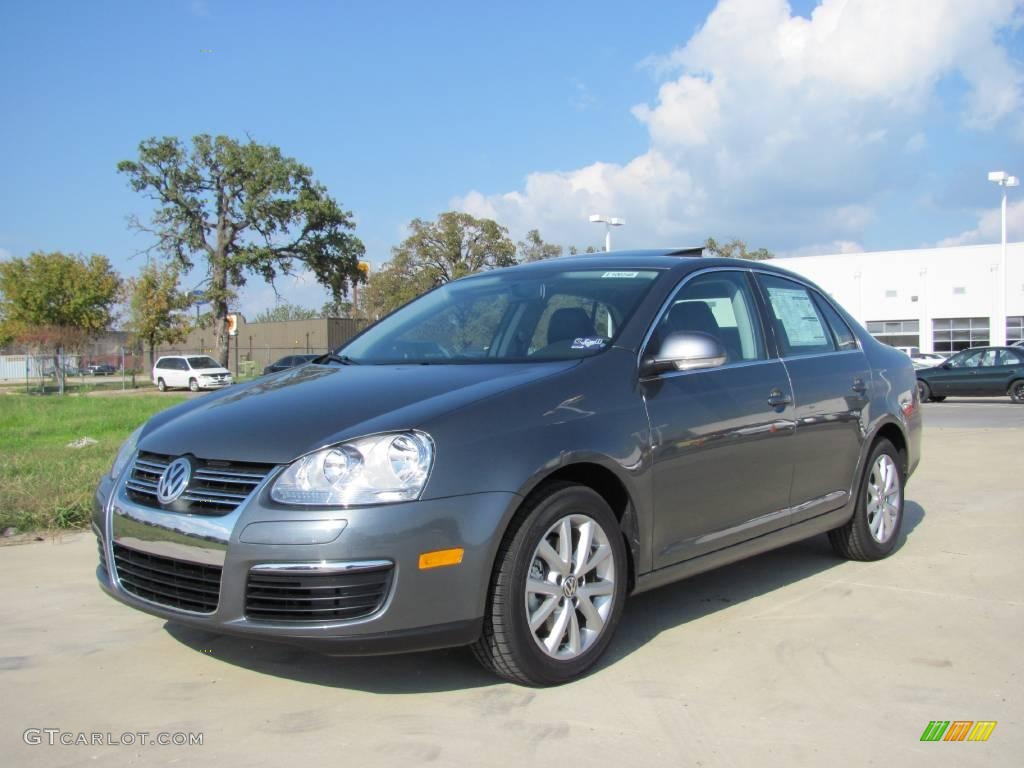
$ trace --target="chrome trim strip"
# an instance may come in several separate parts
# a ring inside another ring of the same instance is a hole
[[[280,573],[317,574],[353,573],[391,568],[395,565],[391,560],[367,560],[365,561],[323,561],[312,563],[266,563],[250,566],[250,573]]]

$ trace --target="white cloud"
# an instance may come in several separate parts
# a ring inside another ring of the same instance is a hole
[[[967,91],[961,122],[970,130],[984,130],[1020,116],[1022,99],[1021,72],[997,41],[996,32],[1012,22],[1019,0],[823,0],[808,18],[793,15],[785,0],[721,0],[704,24],[682,47],[648,62],[663,79],[654,103],[634,106],[633,113],[648,129],[650,146],[642,155],[624,163],[597,162],[575,170],[530,172],[522,189],[493,195],[474,190],[452,201],[455,207],[497,218],[516,235],[534,227],[556,242],[598,242],[601,236],[585,217],[592,212],[626,217],[628,225],[614,237],[630,246],[683,244],[709,235],[746,237],[751,245],[772,244],[779,248],[810,242],[859,241],[873,216],[876,197],[894,184],[900,167],[928,145],[918,121],[942,82],[954,77]]]
[[[939,241],[936,245],[942,247],[990,243],[998,243],[1001,239],[1001,208],[990,209],[979,213],[977,225],[973,228]],[[1024,201],[1018,201],[1007,204],[1007,241],[1019,240],[1024,234]]]

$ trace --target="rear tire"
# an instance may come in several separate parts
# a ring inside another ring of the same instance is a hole
[[[917,386],[920,402],[924,403],[928,402],[932,399],[930,387],[927,383],[919,379],[917,382]]]
[[[905,481],[902,457],[890,441],[883,438],[878,440],[868,456],[863,477],[858,485],[858,495],[853,516],[844,526],[829,532],[829,540],[837,554],[848,559],[862,561],[873,561],[887,557],[896,547],[903,522]]]
[[[198,384],[196,378],[190,378],[189,383],[189,390],[193,392],[198,392],[199,390]]]
[[[559,482],[526,502],[500,545],[492,575],[482,637],[471,647],[479,663],[497,675],[515,683],[532,686],[558,685],[579,677],[601,657],[610,642],[620,618],[625,600],[628,571],[625,543],[617,519],[604,499],[589,487]]]
[[[167,388],[165,381],[161,378],[157,379],[157,387],[160,392],[166,392]]]
[[[1024,380],[1017,380],[1012,382],[1009,388],[1009,395],[1013,403],[1024,404]]]

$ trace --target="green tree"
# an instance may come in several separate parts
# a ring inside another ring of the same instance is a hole
[[[115,317],[115,308],[119,295],[121,280],[105,256],[95,254],[89,257],[74,254],[33,252],[26,258],[15,258],[0,263],[0,323],[8,337],[55,350],[60,347],[70,347],[109,328]]]
[[[753,251],[748,251],[746,243],[738,239],[733,239],[727,242],[720,243],[712,238],[708,238],[704,245],[707,255],[713,256],[754,260],[766,260],[774,258],[774,254],[763,247]]]
[[[89,257],[58,252],[34,252],[26,258],[14,258],[0,263],[0,337],[16,340],[34,348],[53,352],[55,368],[63,392],[63,369],[58,364],[57,355],[60,351],[76,349],[89,339],[108,329],[115,318],[115,307],[120,294],[121,280],[105,256],[95,254]]]
[[[255,322],[276,322],[294,320],[307,320],[317,318],[323,315],[316,310],[303,307],[298,305],[282,302],[271,308],[262,311],[256,315]]]
[[[118,162],[118,171],[126,175],[132,188],[155,201],[157,208],[148,227],[132,216],[130,224],[156,238],[151,248],[167,254],[184,269],[191,269],[197,256],[204,260],[208,282],[205,293],[213,312],[215,344],[221,364],[227,365],[228,347],[227,318],[229,302],[249,276],[258,276],[271,283],[279,275],[292,273],[296,266],[306,268],[339,299],[352,283],[364,279],[358,264],[366,249],[354,233],[352,213],[344,210],[313,177],[311,169],[282,154],[278,147],[203,134],[193,138],[190,150],[177,137],[152,138],[139,143],[139,159]]]
[[[589,254],[593,254],[601,252],[596,247],[592,246],[587,246],[585,250],[581,251],[575,246],[570,246],[569,251],[569,255],[577,255],[581,253]]]
[[[523,240],[517,243],[518,258],[520,262],[532,262],[561,256],[564,250],[561,246],[543,241],[538,230],[534,229],[528,232]]]
[[[179,288],[179,269],[175,264],[169,268],[154,262],[144,267],[138,276],[127,281],[126,291],[128,300],[128,320],[126,327],[138,344],[148,349],[150,369],[155,363],[155,348],[163,344],[175,344],[185,340],[191,327],[186,310],[192,305],[187,293],[181,292]]]
[[[479,219],[465,213],[445,212],[434,221],[415,219],[409,225],[412,234],[392,250],[392,259],[370,277],[364,293],[367,310],[371,318],[378,318],[436,286],[482,270],[514,265],[516,261],[516,246],[508,236],[507,229],[489,219]]]
[[[332,300],[325,303],[320,312],[320,317],[341,318],[356,317],[356,308],[353,301],[343,300]]]

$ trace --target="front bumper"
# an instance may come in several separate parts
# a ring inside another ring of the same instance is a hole
[[[162,618],[215,632],[261,638],[307,646],[325,653],[363,655],[419,650],[469,644],[479,637],[494,559],[500,539],[521,498],[512,493],[488,493],[344,510],[285,508],[270,500],[267,487],[277,474],[273,472],[238,509],[224,516],[190,515],[140,506],[125,495],[122,484],[105,477],[96,490],[93,524],[104,557],[96,573],[102,589],[125,604]],[[336,568],[368,561],[386,561],[391,567],[387,593],[374,613],[351,620],[279,621],[247,616],[246,589],[254,567],[287,564]],[[212,612],[192,612],[145,599],[125,588],[115,564],[114,545],[150,556],[220,568],[219,597]],[[458,547],[465,550],[459,565],[421,570],[418,563],[421,553]]]
[[[233,384],[233,379],[217,380],[205,379],[207,380],[200,379],[198,383],[199,389],[219,389]]]

